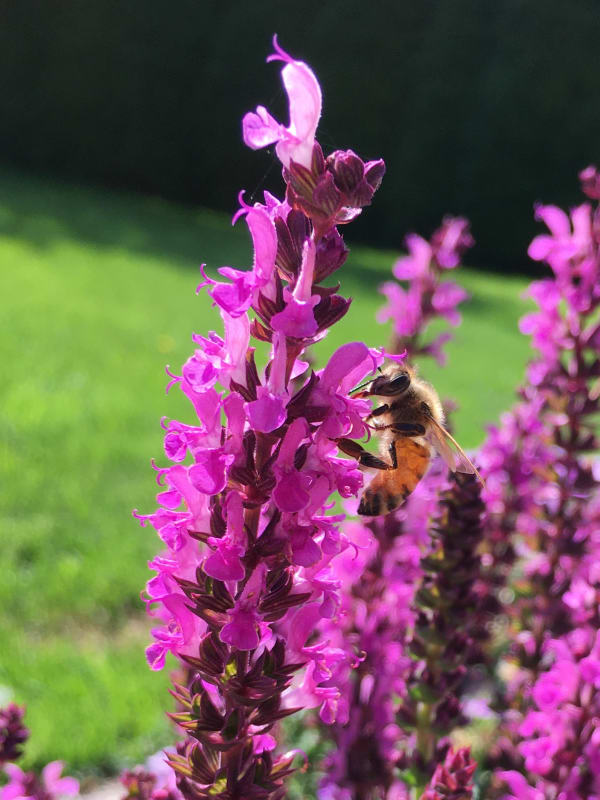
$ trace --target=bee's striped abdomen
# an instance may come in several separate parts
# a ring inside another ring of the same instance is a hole
[[[395,443],[397,462],[397,469],[378,471],[364,491],[358,509],[359,514],[369,516],[377,516],[389,513],[399,507],[414,489],[425,473],[429,463],[430,455],[429,449],[410,438],[397,438]]]

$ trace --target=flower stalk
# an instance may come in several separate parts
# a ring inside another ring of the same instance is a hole
[[[331,623],[323,622],[323,630],[342,648],[351,646],[362,655],[354,670],[335,675],[346,697],[348,722],[343,718],[324,734],[332,735],[336,746],[328,757],[319,797],[325,799],[405,797],[406,785],[401,776],[412,786],[416,797],[420,795],[448,744],[438,752],[434,721],[434,706],[423,700],[428,691],[422,686],[423,698],[411,705],[406,699],[410,684],[416,697],[420,680],[415,671],[415,655],[409,649],[419,617],[425,629],[429,624],[419,606],[417,590],[424,579],[425,558],[438,548],[438,538],[433,546],[430,531],[433,518],[440,518],[439,493],[447,487],[446,470],[440,461],[435,461],[406,504],[394,513],[365,523],[346,523],[347,534],[354,536],[358,552],[352,564],[342,555],[331,564],[346,590],[339,614]],[[446,270],[456,268],[466,247],[473,243],[465,220],[448,217],[429,243],[415,235],[408,237],[409,255],[397,261],[393,271],[399,280],[408,280],[408,289],[390,281],[381,288],[391,304],[379,315],[380,320],[394,319],[392,351],[408,353],[409,359],[429,354],[444,362],[443,345],[452,337],[446,332],[429,342],[426,330],[436,317],[451,325],[461,320],[456,307],[467,295],[460,287],[445,280]],[[409,718],[410,730],[404,728],[403,709]]]
[[[436,767],[443,761],[449,746],[448,734],[466,721],[461,709],[460,696],[469,665],[484,661],[481,645],[487,636],[486,623],[491,610],[482,604],[481,565],[478,549],[482,538],[481,516],[484,508],[480,494],[480,485],[475,476],[457,473],[452,476],[449,487],[442,495],[438,520],[431,528],[432,545],[430,551],[421,560],[423,577],[415,598],[416,617],[413,634],[407,646],[413,661],[412,671],[407,680],[407,692],[400,705],[399,714],[400,723],[409,735],[401,762],[404,778],[416,788],[416,797],[420,796]]]

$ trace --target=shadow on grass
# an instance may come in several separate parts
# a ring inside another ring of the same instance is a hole
[[[158,198],[81,186],[55,180],[46,179],[2,167],[0,171],[0,233],[20,237],[40,248],[50,247],[60,239],[77,239],[98,248],[124,249],[170,261],[176,266],[195,266],[203,260],[218,259],[220,263],[227,263],[227,259],[247,262],[250,252],[248,236],[242,224],[232,229],[224,216],[204,209],[190,209]]]
[[[0,234],[23,239],[43,250],[67,239],[82,241],[96,248],[123,249],[170,262],[174,267],[195,268],[205,261],[211,269],[223,265],[230,265],[242,268],[251,264],[250,238],[243,221],[232,227],[225,215],[205,209],[195,209],[173,203],[160,198],[76,185],[54,179],[43,178],[5,167],[0,167]],[[365,264],[359,253],[349,259],[347,269],[351,280],[372,286],[389,278],[391,261]]]

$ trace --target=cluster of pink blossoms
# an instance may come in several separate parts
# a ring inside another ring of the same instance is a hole
[[[450,325],[456,327],[462,321],[457,306],[468,298],[468,293],[459,285],[447,279],[447,273],[459,265],[464,252],[474,244],[467,219],[457,217],[446,217],[429,241],[414,233],[405,237],[408,253],[397,260],[392,270],[396,280],[407,284],[406,288],[396,281],[388,281],[379,288],[389,302],[378,312],[377,319],[382,323],[391,320],[393,324],[394,347],[400,352],[403,344],[410,360],[425,355],[433,356],[441,366],[447,359],[442,347],[453,337],[447,330],[428,341],[424,341],[430,321],[442,318]]]
[[[275,798],[283,796],[282,778],[291,770],[291,757],[273,757],[276,741],[270,732],[277,720],[301,707],[319,707],[322,719],[332,723],[339,711],[340,690],[331,677],[349,653],[314,633],[320,619],[334,617],[340,604],[340,584],[330,563],[353,543],[338,527],[344,515],[332,513],[334,495],[355,496],[363,483],[355,461],[338,457],[337,437],[364,438],[370,404],[347,393],[382,363],[384,355],[356,341],[340,347],[322,370],[312,372],[303,356],[348,309],[351,302],[321,282],[342,266],[347,253],[337,226],[352,219],[369,203],[384,174],[383,161],[363,162],[351,151],[337,151],[325,159],[314,136],[321,109],[321,91],[312,70],[278,48],[272,58],[283,62],[282,77],[290,103],[290,125],[280,125],[261,107],[243,117],[244,140],[253,148],[275,143],[287,188],[284,201],[266,193],[264,203],[241,207],[255,249],[251,270],[220,268],[221,281],[204,275],[204,284],[223,320],[224,335],[193,336],[197,349],[170,382],[190,399],[196,418],[191,425],[170,420],[165,426],[165,452],[172,466],[157,469],[159,510],[136,517],[153,526],[167,548],[149,564],[157,574],[146,585],[148,612],[158,621],[146,658],[153,669],[161,669],[170,651],[188,668],[187,678],[174,692],[183,711],[172,716],[188,736],[170,761],[179,775],[179,788],[186,797]],[[270,352],[264,370],[256,364],[252,339],[270,343]]]
[[[556,207],[539,206],[536,216],[548,226],[550,233],[538,236],[529,247],[530,257],[548,262],[554,276],[533,283],[529,292],[539,309],[523,318],[521,330],[530,335],[538,354],[528,368],[528,383],[521,389],[522,401],[492,432],[481,453],[482,470],[487,477],[487,527],[492,567],[498,585],[509,582],[515,599],[507,606],[510,678],[504,693],[496,701],[503,712],[501,734],[493,760],[501,768],[496,775],[511,787],[510,798],[522,800],[591,800],[600,796],[600,740],[597,721],[600,717],[599,603],[600,599],[600,497],[597,465],[588,455],[599,448],[594,419],[600,410],[598,386],[600,371],[600,210],[585,202],[568,215]],[[581,176],[585,192],[593,199],[600,199],[598,172],[590,167]]]

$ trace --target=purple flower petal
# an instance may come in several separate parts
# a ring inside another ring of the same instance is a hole
[[[233,462],[234,456],[223,453],[223,448],[200,450],[196,455],[196,463],[189,468],[189,473],[190,479],[194,487],[199,491],[205,494],[212,495],[219,493],[225,488],[226,482],[226,471],[228,466]]]
[[[158,671],[164,668],[167,649],[163,644],[157,642],[152,644],[146,648],[145,654],[148,665],[154,671]]]
[[[219,634],[222,641],[244,651],[255,649],[258,645],[259,641],[259,637],[257,627],[257,615],[254,609],[237,608],[230,612],[231,621],[224,626]]]
[[[245,576],[245,570],[240,559],[240,555],[244,552],[243,548],[237,545],[229,545],[226,541],[221,541],[216,550],[208,557],[204,563],[204,571],[210,576],[216,579],[224,581],[241,581]]]
[[[274,315],[271,319],[271,326],[273,330],[283,332],[287,337],[302,338],[311,338],[316,334],[318,326],[314,315],[313,308],[319,303],[319,298],[315,296],[308,301],[299,301],[291,295],[289,295],[284,310]]]
[[[242,121],[243,139],[246,145],[252,149],[259,149],[270,145],[279,140],[283,134],[283,126],[278,123],[268,112],[263,106],[258,106],[255,113],[249,112],[245,114]]]
[[[280,427],[285,421],[287,414],[283,397],[278,397],[270,393],[267,387],[258,387],[258,399],[254,401],[246,403],[244,407],[249,421],[253,429],[260,432],[268,433]]]
[[[277,251],[277,237],[274,223],[268,213],[262,208],[255,206],[246,214],[246,222],[251,234],[254,252],[254,271],[259,285],[264,285],[270,280],[274,270]]]
[[[289,537],[292,554],[292,563],[301,566],[308,567],[313,565],[318,562],[322,555],[320,547],[314,540],[311,535],[311,529],[298,528],[290,532]]]
[[[286,512],[296,512],[301,510],[307,506],[310,500],[310,495],[308,491],[311,481],[310,476],[299,472],[296,469],[283,474],[273,492],[273,498],[275,503],[280,510]]]

